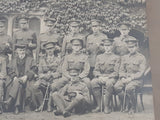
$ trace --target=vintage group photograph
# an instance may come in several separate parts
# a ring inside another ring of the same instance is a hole
[[[146,4],[146,0],[0,0],[0,120],[89,120],[154,120],[153,100],[149,45],[149,41],[147,25]]]

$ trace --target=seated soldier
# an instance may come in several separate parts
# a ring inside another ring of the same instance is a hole
[[[3,111],[2,107],[2,103],[4,99],[4,86],[6,78],[6,74],[7,76],[6,71],[7,73],[6,68],[6,60],[3,56],[1,57],[0,55],[0,113],[1,115]]]
[[[64,115],[62,116],[67,117],[71,115],[72,110],[75,110],[75,112],[82,113],[82,112],[84,113],[90,101],[89,100],[89,91],[87,85],[83,82],[78,79],[77,78],[78,72],[74,72],[69,74],[72,76],[70,83],[68,83],[68,84],[64,86],[63,90],[60,91],[62,92],[54,92],[52,96],[53,96],[53,101],[57,108],[57,110],[53,113],[56,115]]]
[[[17,54],[11,62],[8,73],[10,77],[11,81],[10,83],[11,87],[11,89],[9,91],[9,97],[7,101],[4,101],[4,103],[10,105],[14,105],[15,113],[16,114],[18,114],[24,103],[23,103],[25,96],[24,92],[25,90],[26,84],[28,77],[28,72],[29,72],[31,67],[33,63],[33,59],[30,57],[26,56],[26,45],[20,44],[15,44],[15,50]]]
[[[91,89],[90,80],[91,79],[87,78],[89,71],[90,68],[87,55],[86,55],[82,52],[81,51],[83,47],[83,40],[79,39],[73,39],[71,40],[72,46],[72,52],[71,54],[66,56],[64,60],[64,62],[62,66],[63,70],[62,68],[62,78],[56,80],[56,82],[53,82],[52,87],[51,85],[52,89],[52,92],[58,91],[59,90],[67,84],[72,78],[71,73],[75,73],[79,74],[73,79],[76,79],[80,81],[82,81],[88,85],[86,86],[90,89]]]
[[[34,96],[34,101],[32,101],[36,104],[37,108],[35,111],[38,112],[42,109],[44,109],[41,107],[43,107],[42,103],[43,99],[43,94],[42,92],[46,90],[47,86],[51,84],[56,80],[54,79],[59,79],[57,78],[61,77],[61,69],[60,71],[61,65],[61,60],[57,55],[56,57],[55,48],[55,43],[53,42],[46,42],[43,47],[45,48],[46,53],[46,57],[40,59],[39,64],[39,81],[38,79],[34,85],[33,92]]]
[[[115,55],[112,51],[113,50],[113,46],[112,44],[113,40],[111,39],[105,39],[101,42],[103,42],[104,50],[105,48],[105,53],[102,54],[97,56],[95,68],[93,72],[94,76],[93,80],[91,82],[93,95],[97,104],[98,105],[96,109],[93,110],[93,112],[100,112],[102,105],[101,107],[102,89],[101,91],[103,84],[106,89],[105,90],[104,110],[104,114],[105,112],[107,114],[111,112],[110,106],[110,102],[112,95],[113,91],[113,87],[116,82],[118,78],[118,72],[120,61],[120,60],[119,56]]]
[[[146,60],[144,56],[140,53],[138,51],[138,43],[136,38],[130,36],[125,39],[125,40],[127,44],[129,52],[130,53],[122,57],[121,62],[121,64],[119,72],[119,79],[115,85],[114,87],[115,91],[119,96],[121,104],[121,105],[125,106],[122,104],[127,104],[126,110],[125,111],[130,113],[134,113],[136,109],[136,98],[135,94],[136,90],[137,90],[143,86],[143,82],[142,77],[144,73],[146,66]],[[125,95],[126,100],[124,100],[127,103],[123,103],[123,101],[124,95]],[[130,101],[130,111],[128,106]],[[124,93],[125,91],[125,94]]]

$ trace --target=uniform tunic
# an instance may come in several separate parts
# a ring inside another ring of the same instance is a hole
[[[101,52],[103,52],[102,47],[101,49],[100,44],[103,42],[101,41],[108,38],[107,35],[103,34],[104,33],[100,33],[94,34],[94,33],[90,35],[88,35],[86,42],[86,48],[88,52],[89,56],[89,62],[91,67],[95,67],[95,63],[97,55]]]
[[[120,63],[120,57],[116,55],[113,53],[103,53],[105,54],[98,55],[96,61],[95,69],[94,69],[93,73],[95,77],[92,81],[92,86],[93,90],[95,88],[101,88],[101,84],[102,85],[104,84],[106,88],[106,92],[112,93],[112,89],[117,80],[118,76],[119,69]]]
[[[132,55],[130,54],[128,54],[122,57],[122,62],[120,67],[119,76],[120,78],[124,78],[126,79],[131,77],[133,79],[129,82],[125,82],[125,81],[121,79],[118,81],[117,82],[114,87],[115,87],[115,90],[117,93],[121,92],[124,87],[126,87],[126,91],[132,91],[136,89],[137,88],[142,87],[143,83],[143,80],[141,79],[143,75],[146,68],[146,60],[145,58],[141,53],[137,52],[136,53]]]
[[[36,49],[37,45],[37,38],[36,33],[30,30],[22,31],[24,30],[19,30],[15,32],[13,36],[13,50],[15,47],[14,45],[17,44],[24,44],[29,45],[27,44],[31,43],[34,45],[31,47],[27,46],[27,55],[31,57],[33,56],[33,50]]]

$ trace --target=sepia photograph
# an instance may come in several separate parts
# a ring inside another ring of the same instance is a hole
[[[149,41],[146,8],[146,0],[0,0],[0,120],[89,120],[154,120],[153,96],[152,89],[152,79],[151,75],[150,58]]]

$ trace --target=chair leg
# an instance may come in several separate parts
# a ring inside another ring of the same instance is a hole
[[[140,93],[140,100],[142,108],[143,112],[144,111],[144,107],[143,100],[143,95],[144,94]]]

